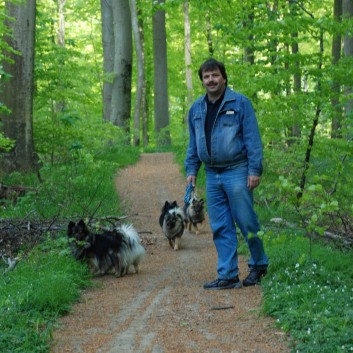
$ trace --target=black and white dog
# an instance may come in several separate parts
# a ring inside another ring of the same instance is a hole
[[[168,240],[171,247],[175,250],[179,250],[181,245],[181,238],[183,234],[184,230],[185,215],[183,209],[179,207],[176,201],[170,202],[166,201],[164,205],[161,210],[161,214],[159,218],[159,223],[161,227],[164,234]]]
[[[111,231],[106,230],[98,234],[90,232],[84,221],[80,220],[78,223],[70,222],[68,226],[67,234],[70,240],[70,244],[73,255],[78,260],[88,260],[93,265],[94,273],[102,275],[113,272],[118,277],[122,277],[128,273],[130,266],[134,267],[136,273],[138,272],[140,263],[145,255],[145,251],[138,234],[132,225],[123,225]]]

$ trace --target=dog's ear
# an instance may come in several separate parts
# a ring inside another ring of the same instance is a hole
[[[78,222],[77,226],[79,234],[80,233],[84,234],[88,234],[89,232],[89,231],[84,221],[82,219]]]
[[[163,213],[167,210],[168,210],[169,206],[169,202],[167,201],[165,201],[165,203],[161,210],[162,214]]]
[[[70,237],[72,237],[74,232],[75,224],[74,222],[70,221],[68,225],[67,234]]]

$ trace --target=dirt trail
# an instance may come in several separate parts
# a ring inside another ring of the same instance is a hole
[[[59,353],[69,352],[76,353],[245,353],[284,353],[289,352],[285,335],[274,328],[273,321],[260,315],[261,287],[256,287],[219,291],[205,291],[202,287],[203,283],[216,277],[216,254],[208,224],[199,236],[185,230],[182,240],[182,248],[178,251],[172,250],[163,235],[158,223],[160,210],[166,200],[176,200],[182,206],[185,189],[185,182],[171,153],[142,154],[138,163],[121,171],[116,179],[116,186],[127,214],[135,215],[129,218],[138,231],[151,233],[141,233],[141,237],[146,245],[146,257],[141,265],[139,274],[131,274],[122,278],[107,276],[96,280],[100,287],[85,292],[80,303],[75,306],[71,314],[66,316],[59,321],[60,326],[54,333],[54,341],[52,352]],[[240,257],[240,277],[244,278],[247,273],[246,259]]]

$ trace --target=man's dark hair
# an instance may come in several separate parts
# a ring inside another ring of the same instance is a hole
[[[210,60],[206,60],[200,67],[198,71],[198,74],[201,81],[202,81],[202,78],[203,72],[211,71],[216,69],[218,68],[219,69],[221,73],[223,78],[226,80],[226,85],[227,83],[227,77],[226,70],[224,64],[214,59],[208,59]]]

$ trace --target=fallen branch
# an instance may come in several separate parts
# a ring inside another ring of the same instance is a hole
[[[228,306],[224,306],[216,307],[211,307],[211,310],[226,310],[234,308],[234,306],[232,305]]]
[[[347,237],[342,236],[328,231],[324,231],[323,235],[321,235],[313,233],[310,235],[313,235],[317,237],[317,238],[324,237],[332,240],[341,242],[342,243],[347,246],[351,247],[353,244],[353,238]],[[272,218],[270,221],[274,223],[280,224],[285,226],[289,228],[298,228],[298,226],[281,218]]]

